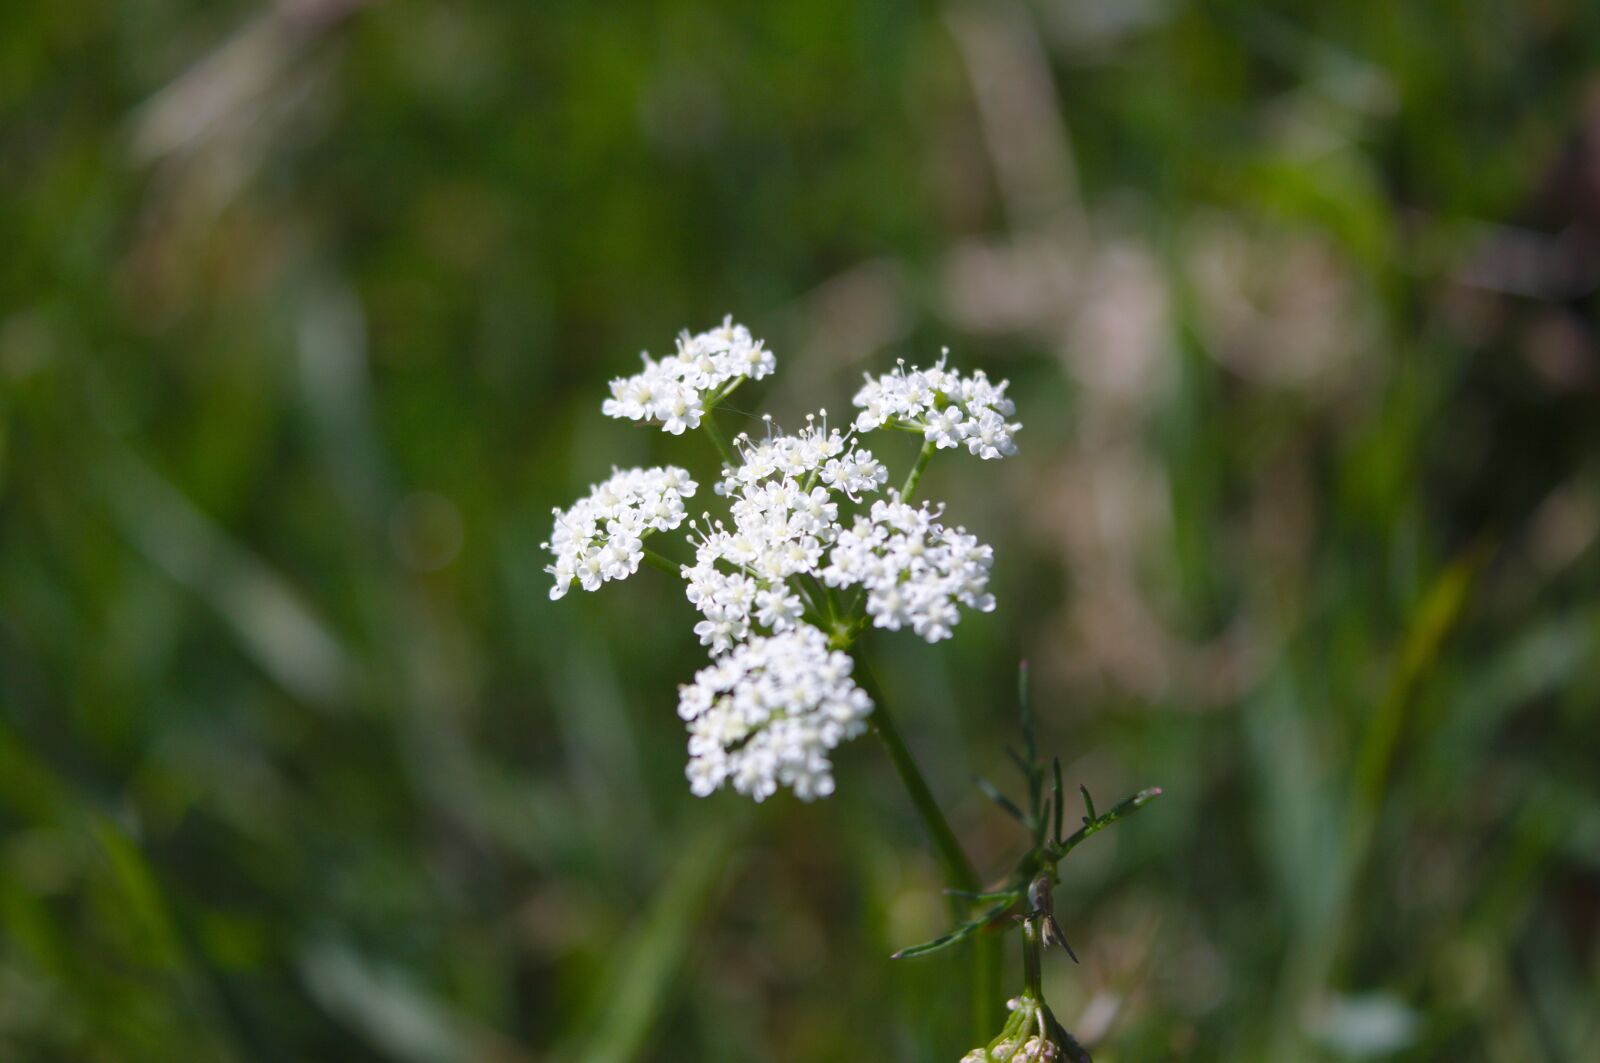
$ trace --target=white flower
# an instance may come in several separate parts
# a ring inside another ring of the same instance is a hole
[[[775,370],[775,356],[743,326],[733,323],[729,316],[721,326],[692,336],[686,331],[679,335],[675,353],[656,361],[646,353],[641,354],[644,368],[640,373],[610,381],[611,396],[601,406],[605,416],[659,423],[664,431],[680,436],[685,430],[698,428],[705,413],[708,397],[713,403],[744,379],[760,379]]]
[[[935,366],[926,369],[897,367],[895,371],[875,378],[868,373],[865,384],[856,394],[852,403],[861,410],[854,421],[857,431],[868,431],[887,425],[922,431],[925,439],[942,449],[964,444],[972,454],[988,460],[1015,453],[1014,435],[1022,426],[1005,420],[1016,412],[1014,404],[1005,394],[1009,381],[992,384],[981,370],[965,377],[945,367],[947,351]]]
[[[757,591],[755,619],[763,626],[774,631],[784,631],[794,627],[802,619],[803,607],[801,599],[784,584],[777,584],[770,589]]]
[[[680,333],[677,343],[679,358],[708,368],[708,374],[725,382],[740,377],[759,380],[775,371],[775,358],[771,351],[765,349],[763,341],[754,339],[746,327],[733,322],[730,315],[725,317],[721,326],[691,336],[686,329]]]
[[[842,650],[866,621],[885,629],[909,628],[929,642],[949,638],[964,608],[991,611],[995,603],[987,588],[993,552],[962,528],[943,525],[941,508],[909,505],[891,491],[883,498],[889,470],[861,442],[864,433],[883,427],[914,431],[935,449],[962,448],[989,460],[1015,452],[1014,403],[981,372],[963,375],[938,364],[868,378],[856,397],[853,424],[830,428],[825,411],[793,434],[774,430],[770,420],[763,439],[740,434],[715,486],[728,511],[690,523],[694,561],[678,567],[688,600],[700,616],[692,629],[713,660],[680,690],[679,711],[690,727],[688,778],[701,796],[727,785],[760,801],[784,785],[806,800],[833,792],[830,750],[862,730],[873,705],[850,677],[851,660]],[[587,591],[634,573],[645,558],[647,536],[680,527],[697,486],[681,468],[620,470],[567,511],[555,510],[551,598],[563,597],[575,582]],[[644,353],[641,372],[612,381],[603,409],[607,416],[649,422],[676,436],[700,427],[711,410],[745,380],[763,378],[775,370],[774,356],[729,317],[717,329],[678,336],[674,352],[658,360]]]
[[[964,414],[958,406],[949,406],[941,410],[932,411],[927,415],[924,430],[924,436],[927,441],[933,442],[941,449],[957,446],[962,440],[964,433]]]
[[[554,526],[550,541],[540,545],[555,554],[555,562],[545,569],[555,577],[549,596],[555,600],[565,595],[574,581],[591,592],[607,581],[625,578],[636,571],[643,556],[642,540],[653,532],[674,530],[685,520],[684,498],[693,496],[698,486],[683,469],[669,466],[661,468],[614,470],[611,479],[592,487],[590,494],[565,511],[554,509]]]
[[[993,550],[959,527],[946,528],[926,503],[917,508],[896,500],[874,501],[869,515],[858,516],[852,528],[837,535],[820,578],[830,587],[864,586],[867,594],[866,609],[876,627],[895,630],[908,626],[930,643],[949,637],[959,618],[958,603],[985,612],[994,610],[994,598],[986,590]]]
[[[716,556],[703,551],[696,565],[684,567],[683,574],[687,581],[686,597],[705,618],[694,626],[694,631],[704,645],[709,646],[713,655],[724,653],[749,634],[752,610],[755,605],[759,588],[756,581],[740,572],[725,572],[715,567]]]
[[[772,434],[759,442],[744,434],[735,440],[741,464],[727,468],[717,490],[719,494],[730,494],[773,478],[800,480],[820,479],[826,486],[839,489],[852,498],[860,492],[877,490],[888,479],[887,469],[873,457],[871,451],[857,446],[853,438],[826,426],[826,410],[819,415],[807,415],[807,427],[794,434]]]
[[[829,649],[824,634],[804,623],[781,635],[755,637],[696,674],[694,682],[680,687],[679,714],[690,726],[688,777],[693,793],[703,797],[731,782],[734,789],[759,801],[788,785],[802,801],[827,796],[835,789],[828,753],[842,742],[862,733],[873,703],[851,678],[852,661],[847,654]]]
[[[696,564],[686,567],[687,596],[704,617],[694,631],[715,656],[726,652],[758,629],[774,634],[788,631],[802,621],[808,604],[789,582],[793,577],[819,575],[826,551],[842,530],[840,500],[855,501],[859,493],[878,491],[887,479],[887,469],[851,438],[817,424],[814,416],[807,428],[794,435],[773,435],[758,443],[742,435],[736,442],[742,461],[726,468],[717,490],[729,499],[729,523],[710,520],[696,527]]]

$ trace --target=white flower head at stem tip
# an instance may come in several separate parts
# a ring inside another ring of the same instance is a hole
[[[775,356],[743,326],[733,322],[730,315],[718,327],[696,334],[680,333],[674,353],[657,360],[642,352],[643,369],[634,375],[611,380],[610,395],[602,404],[602,412],[609,417],[659,424],[665,432],[676,435],[698,428],[709,404],[744,379],[760,379],[775,371]]]
[[[804,801],[832,794],[834,783],[829,753],[843,742],[862,733],[873,702],[851,679],[853,663],[847,654],[829,649],[824,633],[805,623],[780,635],[753,637],[697,673],[693,682],[680,687],[679,714],[689,725],[687,777],[696,796],[706,796],[725,785],[760,802],[785,785]]]
[[[678,467],[619,470],[565,511],[557,509],[550,541],[553,598],[632,575],[646,559],[683,577],[686,599],[700,615],[693,629],[712,661],[680,689],[679,712],[690,728],[688,776],[693,793],[703,796],[726,786],[760,801],[785,786],[806,801],[834,790],[830,751],[864,729],[873,702],[853,681],[847,649],[866,623],[892,630],[908,627],[929,643],[951,637],[964,609],[991,611],[996,603],[987,589],[993,550],[960,527],[944,525],[942,507],[910,504],[888,486],[889,470],[861,441],[870,430],[891,428],[920,434],[924,446],[906,483],[914,486],[934,450],[963,448],[985,460],[1015,453],[1014,403],[1006,396],[1008,382],[949,369],[943,356],[930,368],[898,367],[867,381],[854,397],[855,413],[844,425],[831,425],[824,409],[791,433],[763,415],[760,438],[741,432],[728,446],[710,413],[744,381],[764,378],[776,369],[773,353],[730,317],[711,330],[679,334],[673,352],[658,359],[643,353],[641,371],[612,380],[602,411],[609,417],[652,423],[673,436],[705,428],[723,459],[713,490],[727,504],[723,516],[688,520],[694,562],[677,566],[644,547],[648,535],[679,528],[697,485]]]
[[[728,652],[752,633],[778,634],[793,629],[804,618],[806,603],[789,581],[821,574],[825,554],[843,528],[840,510],[844,500],[858,503],[861,494],[879,491],[887,481],[887,469],[850,436],[827,426],[825,414],[808,418],[807,427],[792,435],[771,430],[759,441],[742,434],[734,441],[740,462],[726,468],[716,492],[728,499],[729,520],[693,523],[696,563],[685,570],[688,598],[704,617],[694,628],[697,635],[715,656]]]
[[[960,617],[959,604],[985,613],[994,610],[995,600],[986,589],[993,557],[993,549],[959,527],[948,528],[937,519],[939,514],[925,503],[918,508],[897,500],[877,500],[868,514],[856,516],[854,526],[838,534],[821,577],[829,587],[863,586],[866,591],[866,609],[876,627],[895,630],[908,626],[929,643],[950,637]]]
[[[864,385],[852,399],[859,411],[854,422],[857,430],[868,431],[889,425],[920,431],[926,440],[941,449],[963,446],[982,459],[994,459],[1016,453],[1014,437],[1022,425],[1007,420],[1015,413],[1015,405],[1005,394],[1010,382],[992,383],[981,369],[965,376],[946,367],[947,349],[933,367],[907,369],[902,361],[893,372],[875,377],[867,373]]]
[[[568,510],[555,509],[551,539],[540,545],[554,554],[555,562],[545,568],[555,579],[549,595],[553,600],[563,597],[575,581],[586,591],[596,590],[605,582],[624,578],[636,572],[644,556],[643,539],[652,533],[676,529],[686,517],[683,499],[693,496],[698,487],[684,469],[668,466],[615,470],[609,479],[593,486],[589,495],[577,501]]]

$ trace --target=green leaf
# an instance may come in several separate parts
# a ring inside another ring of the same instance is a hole
[[[970,936],[1004,914],[1014,903],[1014,899],[994,906],[977,919],[963,924],[943,935],[922,944],[903,949],[893,954],[891,959],[907,959],[927,955],[955,944]]]
[[[1037,763],[1037,751],[1035,721],[1032,709],[1028,663],[1024,660],[1019,663],[1018,676],[1018,692],[1024,740],[1027,759],[1030,765]]]
[[[1007,745],[1004,750],[1026,780],[1032,772],[1032,767],[1024,756],[1016,750],[1013,746]]]
[[[1164,792],[1161,787],[1152,787],[1140,791],[1115,805],[1106,813],[1088,822],[1062,843],[1053,847],[1048,854],[1050,859],[1058,861],[1084,840],[1120,819],[1144,806]]]
[[[1054,823],[1053,838],[1056,844],[1060,846],[1062,839],[1064,805],[1063,782],[1060,758],[1057,756],[1053,758],[1053,779]]]
[[[988,901],[1005,901],[1008,905],[1013,904],[1022,897],[1021,891],[1014,889],[984,892],[977,892],[955,889],[946,889],[942,892],[948,896],[957,897],[975,902]]]
[[[984,794],[1004,811],[1022,824],[1031,828],[1033,822],[1019,807],[1002,793],[997,787],[982,776],[974,776],[974,782]]]

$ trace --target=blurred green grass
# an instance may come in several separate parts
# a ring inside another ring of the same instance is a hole
[[[672,459],[708,473],[710,454],[599,417],[604,382],[674,335],[734,312],[779,351],[780,373],[740,413],[842,409],[862,371],[938,353],[1013,379],[1024,453],[998,470],[941,460],[924,483],[996,548],[999,607],[938,648],[885,639],[884,684],[965,840],[998,875],[1015,841],[966,780],[1003,774],[1017,659],[1033,661],[1044,740],[1102,800],[1157,782],[1169,796],[1073,855],[1057,908],[1085,963],[1046,971],[1052,1003],[1102,1059],[1588,1059],[1600,1034],[1600,486],[1595,287],[1600,283],[1600,10],[1577,2],[1443,5],[1038,1],[925,5],[366,5],[358,1],[65,3],[11,9],[0,43],[0,924],[0,1059],[952,1060],[970,1045],[948,959],[891,965],[887,954],[942,927],[938,878],[880,752],[864,741],[842,752],[839,795],[814,806],[689,797],[672,692],[700,663],[685,602],[650,572],[602,594],[546,601],[547,514],[616,464]]]

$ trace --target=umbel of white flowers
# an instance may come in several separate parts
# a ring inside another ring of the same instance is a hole
[[[689,519],[685,503],[699,488],[681,467],[619,470],[568,509],[554,511],[550,597],[560,599],[575,584],[588,591],[634,574],[650,553],[645,540],[688,523],[695,561],[675,566],[686,585],[686,597],[703,618],[693,627],[712,662],[680,689],[679,712],[690,730],[688,776],[694,794],[705,796],[727,784],[759,801],[786,785],[805,801],[834,791],[829,752],[864,729],[873,704],[852,678],[853,660],[844,651],[865,623],[888,630],[907,628],[931,643],[950,637],[964,607],[988,612],[996,605],[987,588],[993,550],[960,527],[944,524],[942,506],[912,504],[889,485],[889,471],[861,441],[872,431],[914,432],[925,440],[917,471],[934,450],[963,447],[983,460],[1015,453],[1014,403],[980,371],[964,375],[947,368],[943,355],[936,365],[868,377],[852,401],[859,411],[846,432],[828,425],[825,411],[793,435],[777,431],[768,420],[765,438],[737,437],[714,490],[726,503],[726,516]],[[774,354],[729,317],[719,328],[678,338],[675,353],[655,361],[646,353],[640,373],[613,380],[602,410],[608,416],[658,425],[670,434],[714,426],[710,412],[746,380],[759,380],[776,370]]]

